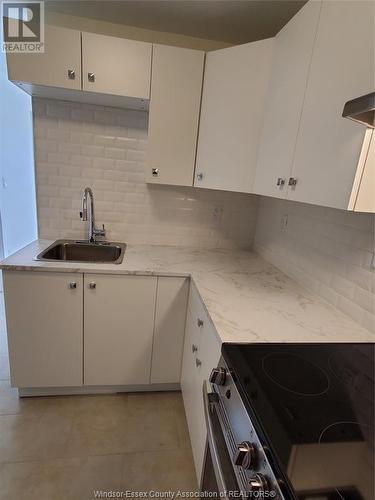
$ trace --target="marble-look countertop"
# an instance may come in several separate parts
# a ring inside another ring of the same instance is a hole
[[[196,286],[221,342],[375,342],[375,333],[368,331],[324,301],[301,286],[255,253],[250,251],[218,250],[195,249],[163,246],[128,245],[122,265],[110,264],[36,261],[35,257],[53,242],[45,240],[37,240],[1,262],[0,269],[7,270],[47,271],[89,273],[131,274],[165,276],[184,276],[192,278],[193,286]]]

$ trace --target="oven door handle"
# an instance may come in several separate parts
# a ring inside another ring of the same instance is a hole
[[[210,404],[208,394],[208,384],[206,380],[203,383],[203,394],[205,417],[207,430],[207,434],[208,446],[211,453],[212,462],[217,483],[217,484],[221,499],[227,499],[227,490],[226,486],[223,472],[221,468],[219,454],[215,440],[213,427],[210,416],[210,410],[209,406]]]

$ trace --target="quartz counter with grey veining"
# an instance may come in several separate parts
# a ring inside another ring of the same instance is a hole
[[[37,240],[0,263],[0,268],[4,270],[42,271],[170,276],[184,276],[192,278],[192,286],[196,286],[221,341],[226,342],[335,342],[343,341],[356,342],[375,342],[375,333],[368,331],[324,301],[304,288],[252,251],[194,249],[163,246],[152,246],[128,245],[122,265],[110,264],[36,261],[35,257],[53,242],[45,240]]]

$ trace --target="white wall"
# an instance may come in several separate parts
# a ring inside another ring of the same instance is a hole
[[[375,274],[373,266],[374,252],[374,215],[349,212],[265,197],[261,197],[258,208],[258,215],[254,247],[264,258],[322,297],[369,330],[374,331],[375,327]],[[287,226],[282,227],[282,217],[288,216]]]
[[[54,239],[62,237],[73,238],[87,238],[86,224],[80,221],[79,214],[82,193],[85,186],[93,187],[96,203],[96,217],[98,225],[106,223],[108,240],[140,244],[158,244],[179,245],[193,247],[250,248],[254,236],[256,212],[256,197],[251,195],[191,188],[145,184],[145,158],[148,113],[98,106],[41,99],[34,99],[34,122],[39,233],[41,238]]]
[[[33,144],[32,111],[31,98],[17,87],[7,80],[5,54],[0,51],[0,205],[4,251],[6,257],[37,238],[37,228]]]

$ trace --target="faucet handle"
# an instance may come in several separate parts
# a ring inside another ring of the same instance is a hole
[[[93,230],[95,236],[105,237],[106,233],[105,227],[103,223],[102,228],[102,229],[95,228],[94,231]]]

